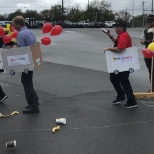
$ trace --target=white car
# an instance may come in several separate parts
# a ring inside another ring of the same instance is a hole
[[[115,24],[117,24],[113,21],[106,21],[105,23],[105,27],[114,27]]]

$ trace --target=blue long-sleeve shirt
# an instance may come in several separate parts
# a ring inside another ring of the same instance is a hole
[[[21,28],[18,33],[17,40],[17,46],[20,47],[29,46],[35,43],[36,43],[36,37],[34,33],[25,26]]]

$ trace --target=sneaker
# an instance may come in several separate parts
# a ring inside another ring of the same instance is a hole
[[[0,99],[0,103],[1,103],[7,98],[9,97],[5,95],[1,98]]]
[[[126,101],[126,97],[125,96],[119,97],[117,96],[116,100],[113,101],[113,103],[114,105],[122,103],[125,99]]]
[[[126,104],[121,107],[128,108],[134,108],[138,106],[137,102],[133,103],[131,103],[131,104],[127,102]]]
[[[26,110],[26,107],[23,111],[23,113],[39,113],[40,111],[38,107],[33,107],[29,106]]]
[[[29,105],[24,108],[26,109],[30,108],[29,107]]]

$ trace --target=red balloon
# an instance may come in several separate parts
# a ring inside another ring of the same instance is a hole
[[[10,37],[12,36],[6,35],[3,37],[3,42],[6,44],[10,43],[12,38]]]
[[[62,27],[59,25],[55,25],[52,29],[51,33],[50,34],[51,36],[55,36],[61,34],[62,30]]]
[[[13,38],[17,38],[18,32],[16,29],[12,34],[11,37]]]
[[[152,58],[154,55],[154,54],[151,50],[147,49],[143,49],[142,52],[145,58]]]
[[[13,27],[12,25],[10,29],[11,31],[12,33],[15,29],[14,25]]]
[[[45,23],[42,28],[43,34],[45,33],[49,33],[52,29],[52,24],[48,23]]]
[[[4,36],[5,34],[4,28],[1,26],[0,27],[0,36]]]
[[[44,45],[49,45],[51,43],[51,39],[50,38],[46,36],[47,37],[44,37],[41,39],[41,43]]]

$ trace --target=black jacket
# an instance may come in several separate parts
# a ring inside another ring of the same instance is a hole
[[[144,32],[145,39],[145,43],[143,44],[145,44],[145,48],[147,48],[150,43],[152,42],[153,38],[153,33],[152,32],[148,33],[148,29],[145,29]]]

